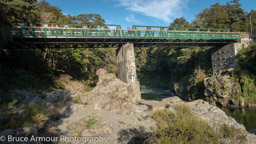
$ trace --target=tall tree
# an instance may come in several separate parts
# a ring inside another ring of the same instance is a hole
[[[226,12],[225,7],[219,4],[220,3],[215,3],[217,4],[211,6],[211,8],[207,8],[203,10],[203,11],[196,15],[197,19],[198,20],[194,21],[194,25],[195,25],[202,28],[202,27],[211,28],[228,28],[228,23],[229,21],[228,16]]]
[[[13,0],[11,1],[0,1],[1,9],[5,14],[7,16],[7,20],[12,24],[22,23],[23,22],[32,23],[38,21],[39,16],[39,12],[35,7],[34,2],[36,1],[30,0]]]
[[[11,37],[9,34],[9,32],[11,28],[11,26],[8,20],[6,14],[2,11],[4,10],[0,9],[0,20],[1,18],[0,25],[0,52],[2,48],[4,48],[7,42]],[[1,6],[1,2],[0,4]]]
[[[252,27],[252,32],[255,36],[256,34],[256,10],[251,10],[249,14],[247,15],[247,19],[250,19],[248,20],[249,22],[249,26],[250,24],[249,28],[248,32],[249,30],[250,32]]]
[[[179,18],[176,18],[170,25],[170,27],[191,27],[190,23],[183,17]]]
[[[234,0],[230,2],[227,2],[226,6],[225,7],[227,15],[228,13],[229,22],[228,24],[230,29],[233,31],[248,31],[249,22],[247,18],[246,19],[246,14],[242,8],[241,7],[241,3],[240,5],[239,0]]]
[[[71,23],[76,24],[104,24],[105,22],[104,18],[103,20],[102,17],[98,14],[80,14],[77,16],[71,16]]]
[[[247,19],[246,14],[244,11],[241,7],[239,0],[235,0],[231,1],[226,3],[228,4],[224,5],[221,5],[218,3],[215,4],[210,7],[203,10],[198,14],[196,15],[196,19],[192,22],[195,27],[199,27],[214,28],[227,28],[231,30],[232,31],[248,31],[248,17]]]
[[[52,6],[47,2],[44,0],[41,1],[37,3],[36,2],[36,7],[40,12],[40,21],[43,22],[61,23],[69,23],[69,21],[68,17],[63,14],[61,10],[61,9],[57,8],[59,7]]]

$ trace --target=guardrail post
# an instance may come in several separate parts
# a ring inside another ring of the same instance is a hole
[[[44,35],[46,39],[47,36],[47,28],[45,26],[44,31]]]
[[[56,33],[56,38],[58,38],[58,29],[57,28],[55,29]]]

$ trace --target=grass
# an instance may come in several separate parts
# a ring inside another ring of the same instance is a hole
[[[126,96],[125,94],[125,97],[123,98],[128,99],[131,97],[128,93]]]
[[[231,139],[238,143],[246,143],[246,135],[239,130],[232,126],[227,126],[229,125],[223,124],[216,133],[205,121],[199,119],[193,115],[188,107],[180,105],[175,107],[176,112],[172,112],[168,110],[159,110],[154,113],[151,117],[156,122],[157,128],[153,128],[153,134],[151,139],[154,139],[154,142],[163,144],[178,143],[191,144],[204,143],[215,144],[219,143],[219,139]]]
[[[84,92],[88,92],[92,90],[94,88],[87,85],[84,85]]]
[[[39,127],[43,125],[44,123],[45,122],[51,118],[49,117],[52,117],[54,113],[53,112],[53,107],[46,107],[46,106],[42,104],[37,104],[31,103],[25,106],[27,110],[27,111],[22,117],[23,125],[26,126],[34,124],[38,125]]]
[[[55,87],[58,89],[64,89],[65,87],[65,86],[64,82],[63,82],[59,80],[58,79],[55,83]]]
[[[93,118],[89,118],[86,122],[86,128],[90,129],[92,126],[96,124],[97,120]]]
[[[226,125],[227,124],[223,124],[220,129],[219,132],[220,130],[219,135],[219,137],[230,138],[235,138],[236,142],[239,143],[246,143],[247,139],[246,141],[246,135],[240,132],[240,130],[234,128],[234,127]]]
[[[229,126],[225,124],[223,125],[222,126],[220,130],[221,135],[223,135],[225,137],[231,137],[235,136],[235,131],[234,133],[235,129],[236,128],[232,127]]]
[[[87,102],[83,102],[83,101],[80,95],[78,94],[76,97],[72,98],[72,99],[74,103],[87,105],[88,103]]]
[[[32,103],[28,104],[24,104],[19,106],[20,107],[15,106],[16,101],[14,101],[7,104],[1,106],[1,109],[5,111],[6,112],[1,114],[7,116],[5,119],[1,119],[0,122],[0,130],[7,129],[5,128],[10,128],[14,129],[20,127],[28,126],[33,125],[37,125],[38,128],[42,128],[46,121],[53,117],[54,115],[52,106],[48,107],[41,103],[37,104]],[[9,114],[9,118],[8,116]]]
[[[119,97],[118,93],[116,93],[110,97],[112,98],[110,99],[114,99]]]

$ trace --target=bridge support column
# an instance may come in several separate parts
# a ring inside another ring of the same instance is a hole
[[[137,81],[136,66],[135,62],[134,45],[131,43],[127,43],[123,45],[117,50],[117,74],[118,78],[125,82],[130,84],[132,88],[131,93],[134,99],[134,100],[141,99],[140,89],[140,85],[138,79]]]
[[[219,70],[222,70],[234,67],[235,65],[236,67],[236,62],[235,58],[238,52],[242,47],[242,43],[233,43],[220,47],[216,47],[218,48],[213,49],[211,56],[212,64],[212,68],[213,72],[215,72]]]

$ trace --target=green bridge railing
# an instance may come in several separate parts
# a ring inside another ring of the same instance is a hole
[[[12,34],[14,38],[104,38],[109,39],[107,38],[116,39],[188,39],[195,40],[193,39],[214,40],[238,40],[242,38],[239,32],[231,32],[227,29],[220,29],[184,28],[178,28],[155,26],[142,26],[136,25],[132,26],[132,29],[122,29],[120,25],[81,25],[63,24],[43,23],[27,26],[17,26],[12,30]]]

